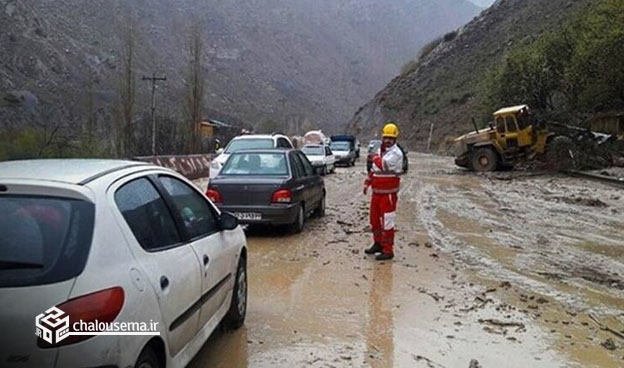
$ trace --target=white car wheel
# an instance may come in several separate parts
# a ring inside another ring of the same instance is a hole
[[[241,257],[238,263],[234,288],[232,296],[232,300],[229,311],[225,317],[225,323],[229,328],[236,329],[243,325],[246,315],[248,286],[247,281],[246,262],[245,258]]]

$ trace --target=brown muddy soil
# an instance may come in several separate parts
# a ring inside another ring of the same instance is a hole
[[[303,234],[294,235],[282,229],[257,229],[249,231],[249,307],[245,326],[234,332],[216,332],[189,366],[201,367],[624,367],[624,192],[620,189],[576,178],[512,172],[483,175],[470,174],[454,167],[450,158],[411,154],[411,171],[404,176],[399,202],[395,261],[378,263],[362,252],[371,243],[367,215],[368,198],[361,194],[364,166],[338,169],[336,174],[326,177],[328,210],[326,218],[310,220]]]

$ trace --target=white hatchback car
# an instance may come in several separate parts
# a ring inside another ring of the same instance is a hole
[[[235,328],[243,324],[247,307],[246,239],[234,216],[219,211],[189,180],[171,170],[139,162],[102,160],[32,160],[0,163],[0,357],[1,367],[185,367],[222,321]],[[142,322],[148,333],[119,337],[119,330],[96,336],[88,332],[87,325],[100,326],[98,332],[114,324],[123,331],[135,331]]]
[[[315,168],[321,168],[321,174],[324,175],[335,172],[335,167],[336,159],[330,148],[328,146],[322,145],[308,144],[301,149],[302,151]]]
[[[216,177],[227,160],[232,153],[240,150],[253,149],[266,149],[277,148],[290,149],[294,148],[292,143],[288,137],[284,135],[275,133],[276,134],[263,134],[243,135],[233,138],[224,150],[220,150],[217,155],[212,161],[210,167],[209,174],[210,180]]]

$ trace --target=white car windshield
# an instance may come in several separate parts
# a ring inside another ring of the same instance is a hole
[[[226,148],[225,153],[231,154],[240,150],[253,149],[261,149],[274,148],[273,139],[267,138],[260,138],[256,139],[237,139],[232,141]]]
[[[311,156],[320,156],[324,155],[324,151],[323,147],[319,146],[304,146],[302,150],[304,154]]]

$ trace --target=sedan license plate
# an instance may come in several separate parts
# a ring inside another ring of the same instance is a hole
[[[262,219],[262,215],[259,213],[234,213],[235,217],[236,217],[240,220],[260,220]]]

